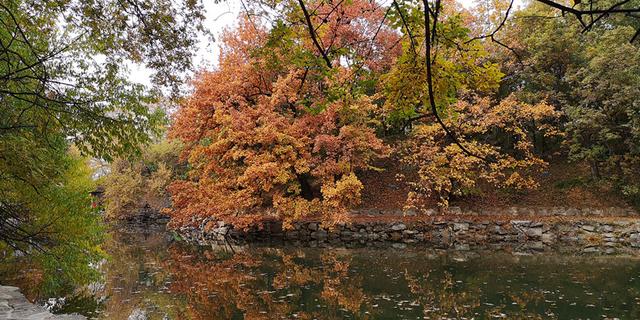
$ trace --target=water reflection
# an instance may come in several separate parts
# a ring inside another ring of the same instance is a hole
[[[107,248],[112,258],[103,265],[104,281],[67,300],[60,312],[78,311],[95,319],[128,319],[133,315],[148,319],[465,319],[503,318],[514,319],[585,319],[608,318],[635,319],[640,317],[640,266],[638,258],[614,256],[578,256],[550,254],[520,256],[507,253],[454,252],[446,253],[420,248],[398,250],[386,249],[246,248],[232,252],[211,248],[194,248],[168,241],[166,234],[119,233],[113,236]]]

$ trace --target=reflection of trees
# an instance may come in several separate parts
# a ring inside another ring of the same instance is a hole
[[[363,308],[366,298],[359,283],[360,277],[349,277],[349,258],[340,258],[328,252],[319,257],[320,265],[305,265],[306,258],[302,251],[286,252],[280,249],[267,249],[259,255],[253,253],[241,252],[221,258],[219,252],[205,251],[198,259],[187,255],[177,248],[170,248],[171,259],[167,260],[165,266],[173,276],[172,292],[186,295],[188,303],[188,318],[193,319],[210,319],[212,314],[221,319],[243,318],[248,319],[263,319],[290,318],[295,314],[296,318],[305,319],[319,318],[326,319],[342,319],[341,309],[359,318],[367,318]],[[315,308],[315,304],[322,304],[327,308]]]
[[[482,318],[503,318],[507,317],[506,311],[507,305],[497,305],[483,309],[480,298],[484,295],[479,284],[473,282],[460,288],[456,288],[456,283],[453,275],[448,270],[440,274],[428,271],[423,274],[414,270],[413,274],[405,270],[405,276],[409,289],[414,296],[418,304],[422,307],[424,315],[434,319],[468,319],[477,318],[479,313]],[[510,294],[509,298],[517,305],[518,311],[511,308],[508,312],[508,319],[542,319],[543,315],[526,310],[528,305],[533,302],[544,300],[544,296],[537,292],[524,291]],[[547,315],[544,319],[550,319]]]
[[[433,319],[461,319],[484,318],[533,319],[554,319],[548,315],[541,314],[537,311],[528,310],[529,305],[544,301],[545,296],[538,291],[522,291],[515,289],[511,292],[506,293],[510,304],[484,305],[482,299],[487,297],[487,292],[483,292],[482,283],[486,283],[496,274],[491,272],[473,272],[455,276],[440,265],[436,265],[436,268],[427,269],[423,271],[414,269],[403,271],[409,289],[416,301],[422,308],[424,316]],[[481,259],[477,262],[477,270],[492,270],[492,266]],[[502,261],[507,265],[511,261]],[[495,263],[494,259],[489,261]]]
[[[251,295],[251,290],[246,285],[251,281],[257,280],[254,276],[247,272],[246,269],[256,265],[256,261],[249,255],[242,253],[235,254],[231,258],[220,261],[211,261],[216,258],[209,252],[205,252],[202,259],[196,259],[192,256],[186,255],[175,247],[170,249],[170,259],[166,261],[164,267],[173,277],[173,281],[170,287],[171,292],[185,295],[188,302],[187,315],[189,319],[210,319],[212,314],[222,319],[232,319],[239,309],[250,309],[250,306],[261,304],[261,294]]]
[[[423,308],[424,315],[437,319],[453,317],[457,319],[469,315],[473,315],[473,310],[480,306],[479,296],[480,297],[479,287],[468,288],[471,290],[456,292],[454,289],[454,281],[453,277],[449,272],[445,272],[441,276],[429,278],[433,274],[428,272],[420,276],[422,280],[416,275],[405,272],[405,277],[407,281],[410,292],[414,295],[417,301]]]
[[[222,319],[276,319],[280,318],[321,319],[343,319],[347,314],[356,319],[383,318],[395,315],[398,310],[391,307],[401,305],[403,300],[408,299],[412,308],[402,312],[438,319],[445,318],[471,318],[552,319],[556,316],[547,313],[547,295],[540,290],[532,290],[518,282],[520,272],[517,267],[521,262],[507,256],[474,259],[472,263],[457,264],[419,257],[399,257],[395,252],[381,252],[380,255],[388,255],[393,265],[377,258],[379,254],[369,256],[350,251],[346,254],[330,250],[249,249],[233,254],[210,250],[194,253],[185,251],[179,247],[172,247],[163,267],[172,279],[171,294],[183,297],[186,311],[180,317],[187,319],[208,319],[213,316]],[[535,282],[545,274],[548,262],[524,261],[529,268],[526,282],[533,282],[535,288],[544,288],[547,284]],[[514,280],[510,285],[491,283],[497,273],[502,273],[501,278]],[[394,297],[382,308],[376,309],[382,297]],[[574,278],[591,271],[587,268],[574,272]],[[363,278],[369,272],[376,273],[373,277]],[[564,280],[559,278],[552,280],[559,284]]]
[[[36,262],[25,259],[21,260],[15,260],[7,259],[7,261],[1,261],[5,258],[0,256],[0,274],[1,284],[4,285],[17,286],[21,288],[21,292],[30,300],[32,301],[38,298],[42,293],[42,285],[45,277],[44,272],[40,266]]]
[[[333,269],[326,270],[323,278],[324,282],[323,290],[321,295],[325,300],[333,305],[342,307],[357,315],[360,311],[362,305],[368,300],[363,291],[360,284],[360,277],[355,278],[354,281],[344,281],[349,278],[348,272],[349,270],[349,262],[337,261],[334,256],[323,257],[323,266],[329,266],[334,265]]]
[[[126,319],[138,309],[145,310],[147,319],[242,319],[342,319],[347,316],[357,319],[376,319],[428,317],[434,319],[461,318],[551,319],[565,316],[570,311],[573,318],[588,317],[590,312],[606,313],[609,307],[620,314],[633,315],[639,311],[634,299],[640,296],[640,278],[628,278],[640,271],[640,265],[627,259],[543,255],[539,257],[518,257],[508,254],[468,255],[406,251],[360,249],[242,248],[235,253],[213,249],[206,250],[167,243],[164,234],[113,234],[105,247],[111,258],[102,265],[104,283],[97,290],[97,299],[102,298],[100,319]],[[79,299],[73,311],[87,310],[87,300]],[[579,304],[567,312],[568,299]],[[586,304],[597,305],[594,309],[583,310]],[[32,276],[37,280],[42,274],[34,272]],[[549,304],[557,301],[559,308]],[[594,295],[584,295],[588,290]]]
[[[97,292],[97,299],[106,298],[102,306],[106,312],[101,317],[105,319],[126,319],[137,309],[153,310],[147,316],[149,320],[158,319],[163,319],[164,315],[168,315],[170,319],[179,319],[184,305],[173,296],[169,294],[167,289],[163,289],[166,283],[170,282],[170,275],[161,270],[162,261],[167,259],[165,234],[159,233],[122,233],[114,232],[105,245],[105,249],[109,254],[109,259],[101,268],[103,272],[104,287]]]
[[[619,293],[623,289],[630,298],[639,296],[640,279],[625,288],[627,281],[621,278],[639,269],[625,260],[608,259],[602,262],[592,258],[575,259],[567,266],[567,257],[552,258],[516,257],[508,254],[478,255],[463,258],[442,253],[427,254],[408,251],[283,248],[242,248],[234,253],[217,249],[200,249],[167,243],[163,235],[135,236],[115,235],[106,248],[112,257],[104,266],[105,286],[99,293],[107,298],[103,304],[104,311],[100,319],[126,319],[137,309],[144,309],[148,319],[199,319],[342,319],[346,317],[362,319],[412,318],[426,316],[433,319],[450,318],[468,318],[553,319],[548,300],[559,301],[554,289],[562,287],[562,294],[579,302],[597,304],[598,295],[584,297],[585,288]],[[616,269],[629,268],[619,275],[612,274],[601,266]],[[617,301],[609,301],[610,306],[620,307]],[[616,294],[603,297],[613,299]]]

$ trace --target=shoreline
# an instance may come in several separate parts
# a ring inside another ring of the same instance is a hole
[[[83,316],[75,314],[52,314],[44,308],[28,301],[18,287],[0,285],[0,320],[16,320],[21,319],[44,320],[86,320],[87,318]]]
[[[602,209],[580,210],[571,208],[563,210],[545,210],[548,214],[525,215],[524,211],[511,208],[505,211],[499,211],[494,214],[483,214],[468,211],[457,214],[441,215],[353,214],[348,223],[340,223],[332,227],[325,227],[318,221],[311,219],[293,223],[293,227],[288,230],[283,229],[280,221],[268,221],[259,226],[253,226],[245,230],[238,230],[232,225],[210,219],[195,221],[194,225],[173,229],[174,233],[187,243],[202,245],[241,245],[255,243],[284,243],[302,246],[353,247],[357,246],[390,247],[398,248],[410,245],[425,245],[441,248],[458,248],[462,250],[483,247],[526,247],[533,251],[560,246],[581,247],[583,252],[614,252],[621,249],[640,249],[640,215],[636,212],[628,209],[620,208],[611,211]],[[576,214],[576,212],[597,212],[597,214]]]

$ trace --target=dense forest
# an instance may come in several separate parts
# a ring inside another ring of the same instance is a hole
[[[404,197],[390,205],[419,214],[446,214],[450,203],[499,195],[516,200],[539,187],[547,176],[573,167],[561,183],[579,186],[603,198],[611,196],[629,205],[640,205],[640,2],[599,0],[570,3],[539,0],[521,3],[510,0],[480,1],[471,10],[452,0],[417,1],[319,0],[246,0],[235,25],[216,39],[221,54],[213,69],[196,69],[191,62],[198,38],[207,33],[203,5],[197,1],[66,1],[10,0],[0,3],[0,250],[6,257],[16,252],[30,253],[51,271],[86,265],[103,255],[104,222],[128,218],[145,206],[171,217],[170,227],[181,227],[209,217],[244,227],[269,219],[283,220],[285,227],[304,218],[317,218],[329,226],[349,220],[351,210],[362,205],[364,193],[371,193],[369,182],[391,177],[388,183],[401,184]],[[133,63],[153,70],[152,88],[133,82],[126,75]],[[90,192],[104,187],[101,206],[92,206]],[[82,283],[91,273],[68,273],[71,283]],[[107,166],[109,174],[96,178],[96,163]],[[51,286],[66,286],[61,277],[51,281]]]

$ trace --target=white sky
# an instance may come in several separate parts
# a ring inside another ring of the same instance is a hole
[[[223,30],[230,27],[234,26],[238,16],[243,11],[242,2],[239,0],[229,0],[217,4],[212,0],[205,0],[204,3],[206,20],[204,26],[210,30],[216,41],[214,42],[207,37],[202,37],[194,60],[194,64],[197,69],[210,69],[217,64],[219,52],[218,41]],[[143,66],[139,65],[134,65],[130,67],[130,79],[135,82],[141,83],[150,86],[150,79],[151,71]],[[456,0],[467,8],[471,8],[477,0]]]

